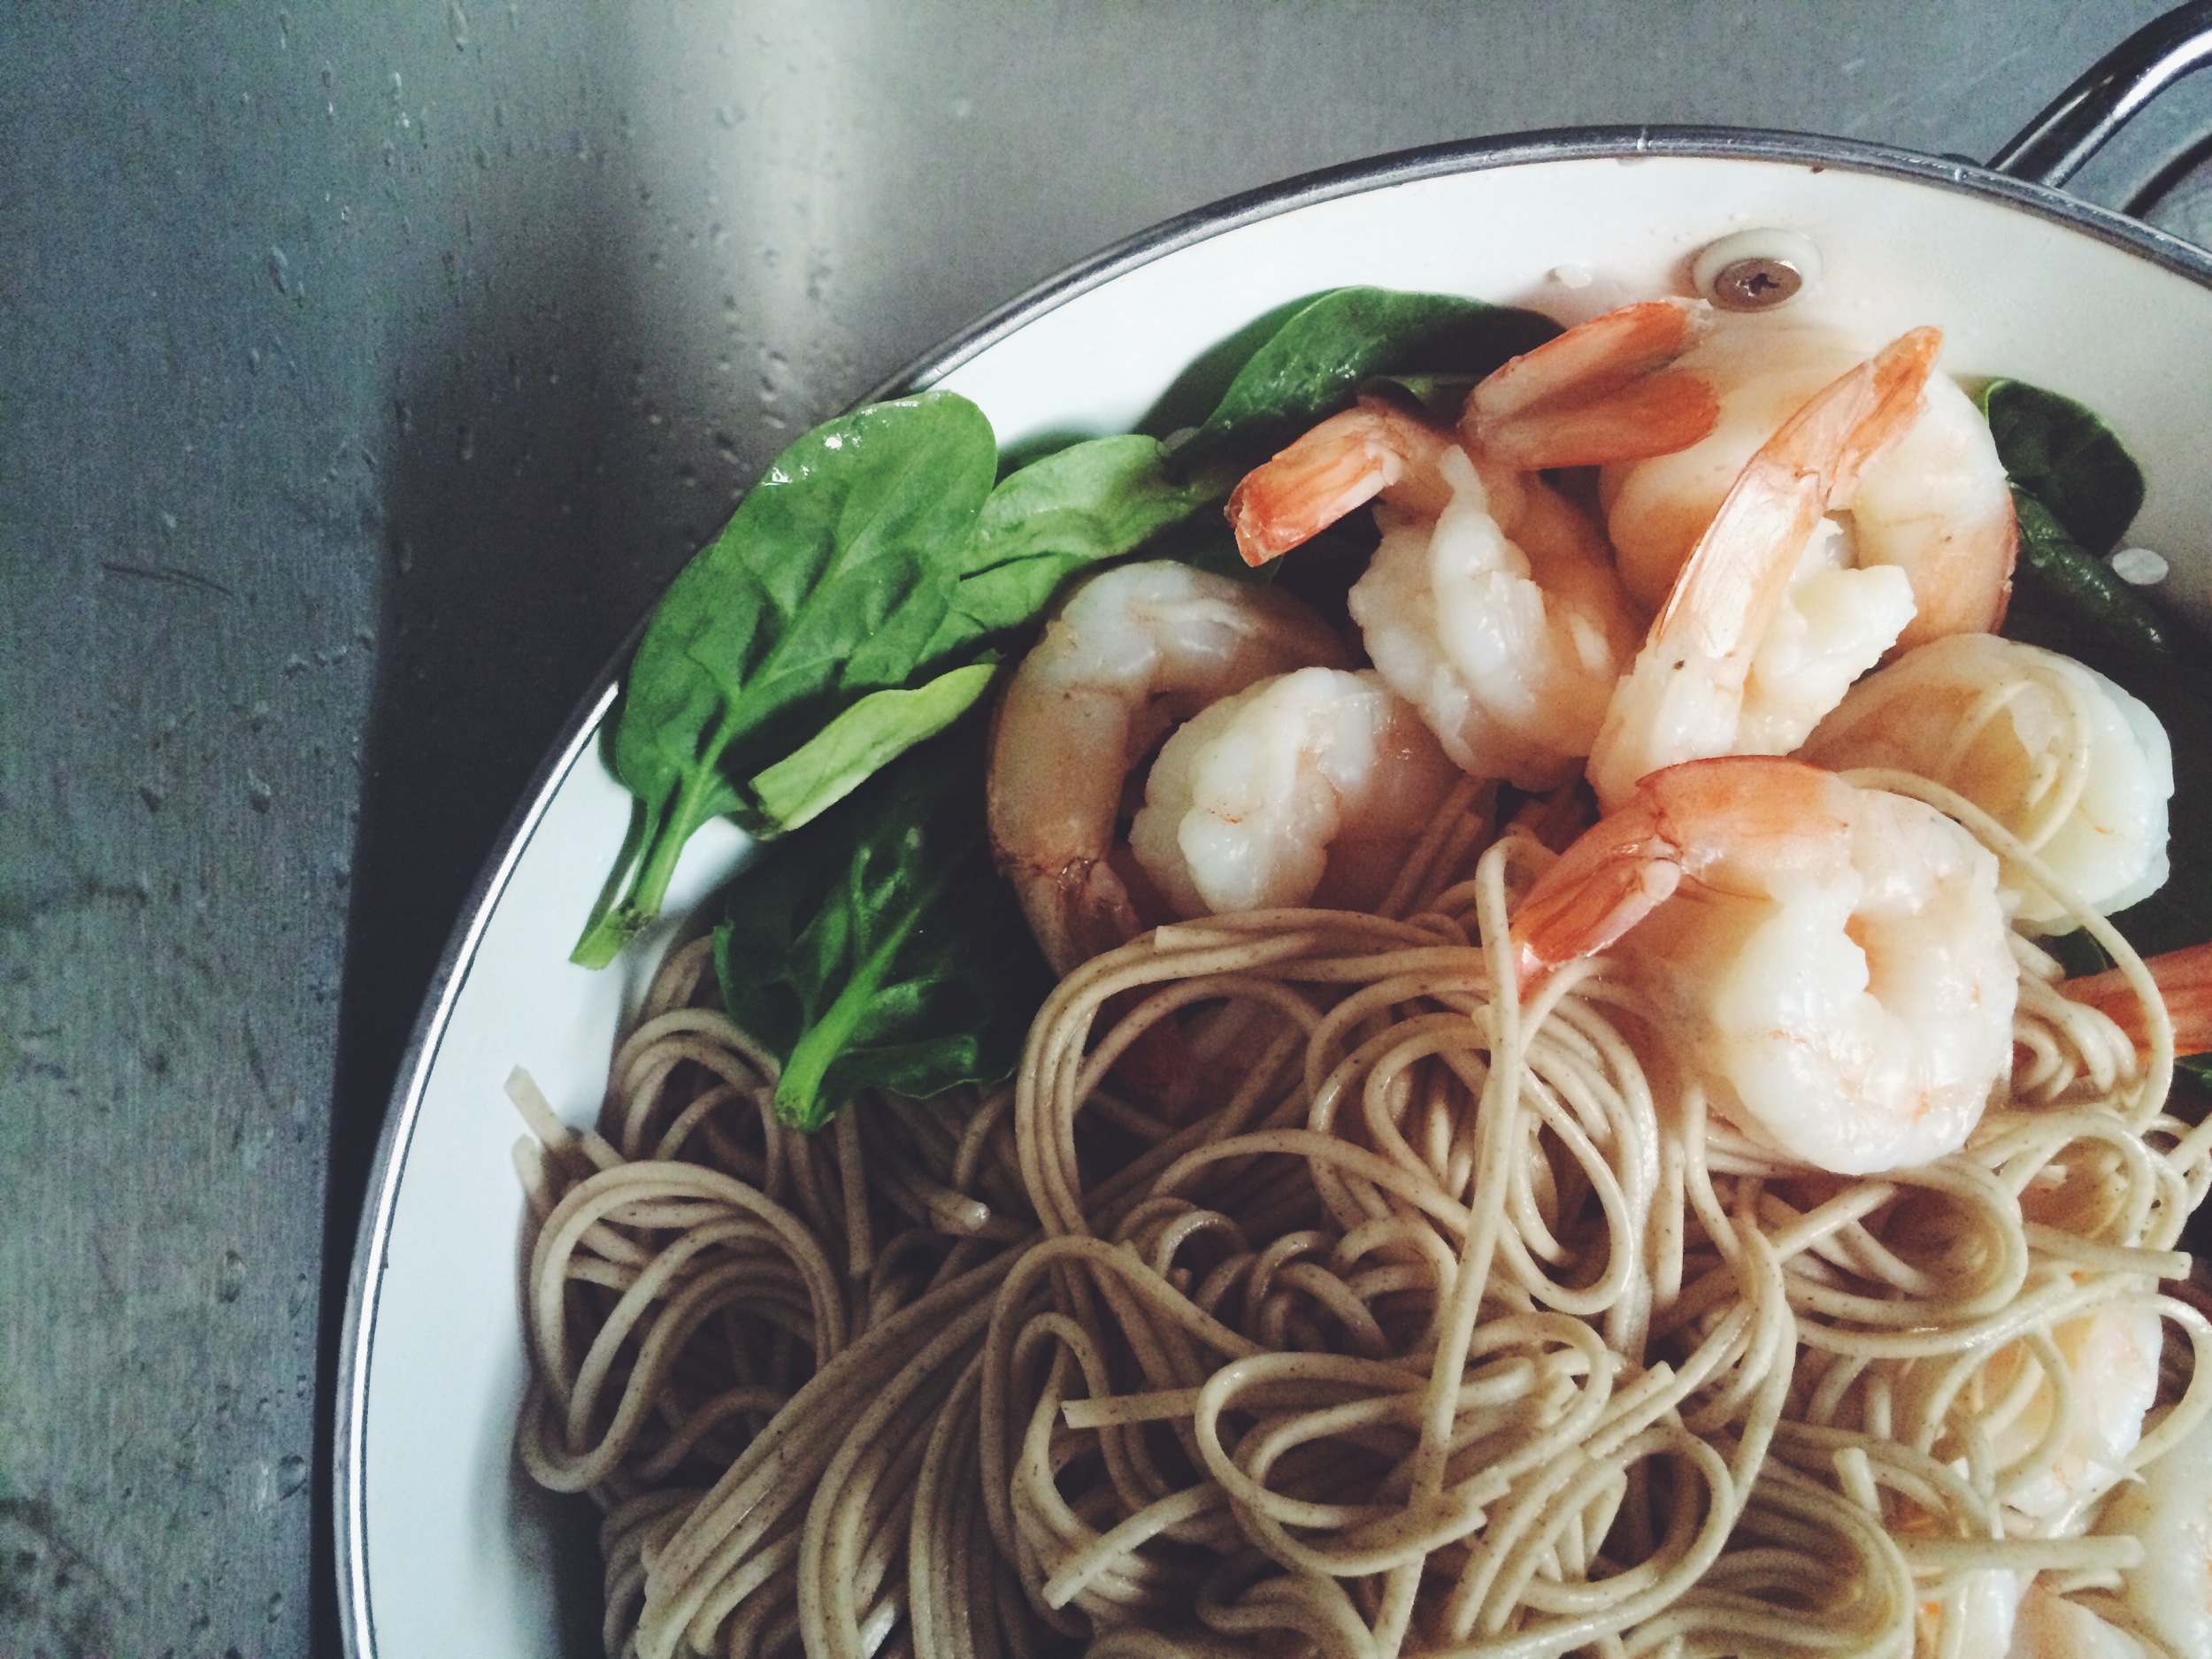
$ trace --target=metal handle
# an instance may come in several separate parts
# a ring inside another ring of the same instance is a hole
[[[2063,184],[2150,102],[2177,80],[2212,62],[2212,0],[2193,0],[2139,29],[2084,74],[1997,153],[1989,164],[1991,170],[2054,188]]]

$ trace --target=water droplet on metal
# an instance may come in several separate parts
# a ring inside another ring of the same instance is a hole
[[[1761,228],[1737,233],[1709,244],[1694,259],[1691,274],[1694,288],[1720,309],[1739,312],[1767,311],[1785,305],[1816,287],[1822,271],[1818,250],[1809,240],[1794,232],[1776,228]]]
[[[308,1463],[305,1458],[296,1454],[284,1456],[277,1465],[277,1490],[280,1500],[290,1498],[304,1488],[308,1481]]]

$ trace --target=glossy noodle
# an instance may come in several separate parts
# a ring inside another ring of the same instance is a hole
[[[2212,1179],[2212,1134],[2166,1114],[2173,1037],[2156,1011],[2147,1059],[2108,1017],[2059,995],[2055,963],[2021,940],[2013,1084],[1957,1154],[1873,1177],[1839,1177],[1790,1162],[1734,1131],[1671,1061],[1638,986],[1600,957],[1564,966],[1523,1000],[1508,953],[1510,907],[1555,856],[1525,826],[1497,834],[1490,791],[1466,782],[1437,818],[1379,913],[1268,910],[1166,926],[1074,968],[1049,997],[1010,1087],[923,1103],[869,1095],[818,1137],[779,1128],[772,1060],[719,1013],[705,940],[671,952],[614,1063],[598,1131],[570,1133],[520,1073],[510,1089],[538,1134],[518,1150],[535,1220],[526,1293],[534,1371],[521,1451],[542,1485],[589,1494],[602,1512],[611,1655],[1911,1655],[1998,1573],[2027,1573],[2126,1624],[2113,1595],[2142,1546],[2087,1526],[2105,1495],[2178,1440],[2212,1404],[2212,1325],[2160,1286],[2189,1272],[2179,1230]],[[2156,1399],[2138,1441],[2087,1440],[2101,1341],[2147,1341]],[[1935,785],[1886,773],[1856,780],[1931,800],[2066,904],[2064,884],[2002,830]],[[1124,1087],[1115,1064],[1148,1030],[1187,1049],[1187,1082],[1161,1101]],[[2098,940],[2156,996],[2125,941],[2078,904]]]

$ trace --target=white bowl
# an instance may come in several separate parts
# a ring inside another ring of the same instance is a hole
[[[1165,225],[1017,301],[902,378],[956,389],[983,406],[1004,445],[1047,433],[1127,431],[1199,353],[1283,302],[1345,283],[1448,292],[1532,306],[1570,323],[1631,298],[1684,291],[1695,251],[1732,231],[1779,227],[1812,240],[1825,273],[1801,309],[1880,338],[1932,321],[1947,330],[1946,369],[1962,377],[2009,374],[2070,394],[2112,419],[2149,474],[2149,503],[2131,537],[2167,555],[2177,603],[2201,619],[2212,567],[2212,483],[2200,434],[2212,428],[2212,260],[2185,243],[2038,187],[1904,152],[1771,134],[1644,131],[1518,140],[1421,152],[1294,181]],[[340,1368],[335,1478],[342,1617],[349,1653],[382,1659],[595,1652],[599,1577],[588,1505],[537,1493],[518,1469],[512,1440],[526,1373],[518,1291],[524,1207],[509,1155],[523,1127],[501,1092],[510,1067],[525,1064],[572,1124],[596,1113],[613,1037],[658,940],[648,937],[604,972],[573,968],[566,957],[626,826],[628,797],[602,765],[595,739],[613,689],[603,684],[520,807],[455,935],[404,1064],[361,1223]],[[694,838],[669,898],[678,915],[726,876],[744,841],[719,824]]]

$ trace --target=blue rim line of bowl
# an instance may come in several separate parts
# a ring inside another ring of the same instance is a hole
[[[2133,253],[2212,288],[2212,252],[2114,211],[1966,160],[1852,140],[1759,129],[1642,125],[1548,130],[1417,148],[1319,170],[1216,202],[1143,230],[1038,284],[915,359],[860,401],[876,401],[931,384],[1048,311],[1138,267],[1221,233],[1333,198],[1440,176],[1534,164],[1655,157],[1753,160],[1888,177],[2001,202]],[[334,1395],[333,1492],[342,1641],[349,1659],[373,1659],[376,1650],[367,1563],[365,1466],[367,1398],[383,1257],[426,1083],[487,924],[557,789],[588,751],[593,736],[612,704],[621,667],[644,624],[641,618],[585,695],[504,826],[447,943],[402,1062],[365,1191],[349,1281]]]

